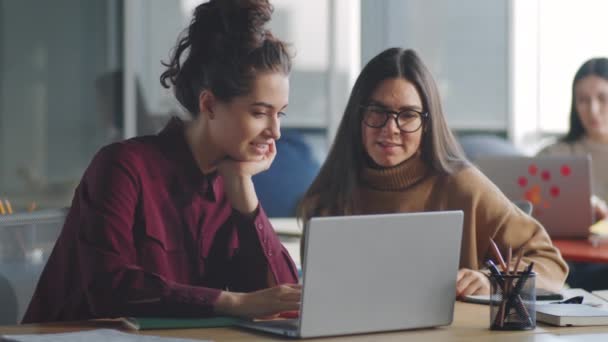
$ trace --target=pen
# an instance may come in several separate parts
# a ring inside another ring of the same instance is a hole
[[[488,260],[487,259],[486,264],[492,275],[496,277],[497,281],[501,287],[504,285],[504,280],[500,272],[497,267],[492,260]]]
[[[510,271],[512,255],[512,248],[509,244],[508,251],[506,264],[507,266],[507,274],[510,274],[511,271]]]
[[[509,275],[511,274],[510,267],[511,269],[512,249],[512,248],[509,244],[506,263],[506,274]],[[505,284],[505,292],[503,293],[510,294],[511,294],[513,289],[513,279],[509,278],[507,282]],[[506,302],[504,306],[504,310],[507,314],[509,311],[509,302]]]
[[[523,284],[527,279],[531,273],[534,266],[534,262],[531,262],[523,273],[521,279],[520,279],[515,287],[515,291],[521,291],[521,289],[523,286]]]
[[[3,206],[3,202],[0,198],[0,215],[5,215],[6,212],[5,211],[4,204]]]
[[[514,307],[518,315],[530,322],[531,318],[519,294],[525,282],[525,278],[522,278],[515,287],[508,295],[508,297],[503,297],[503,298],[500,304],[499,311],[495,319],[494,325],[501,327],[504,325],[504,316],[509,312],[511,307]],[[491,273],[495,278],[497,283],[501,287],[503,294],[507,295],[505,278],[502,275],[495,264],[491,260],[487,260],[486,264]],[[531,272],[531,268],[529,265],[527,272]]]
[[[584,296],[577,296],[561,301],[553,302],[550,304],[582,304],[584,299]]]
[[[491,273],[495,278],[498,285],[502,290],[503,294],[505,291],[505,286],[504,279],[502,275],[495,264],[490,260],[486,260],[486,264]],[[504,298],[502,299],[499,307],[499,311],[496,316],[493,324],[503,328],[505,311],[506,307],[505,303]]]
[[[517,259],[514,268],[514,272],[517,273],[518,268],[524,253],[523,252],[523,248],[521,248],[518,252]]]
[[[518,296],[521,291],[523,287],[523,285],[527,280],[527,279],[530,275],[534,266],[534,262],[531,262],[524,272],[522,272],[522,276],[518,282],[510,295],[510,299],[512,297]]]
[[[520,317],[527,320],[531,324],[532,324],[530,315],[521,298],[520,293],[524,285],[531,273],[534,266],[534,262],[531,262],[530,264],[522,274],[518,282],[515,286],[510,293],[508,297],[506,306],[508,311],[513,306],[520,315]]]
[[[494,239],[490,238],[490,246],[493,253],[495,257],[499,263],[504,272],[507,272],[508,270],[504,260],[496,244],[493,240]]]

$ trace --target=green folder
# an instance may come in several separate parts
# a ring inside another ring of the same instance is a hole
[[[124,319],[124,323],[133,329],[138,330],[167,329],[203,328],[223,327],[235,325],[239,320],[236,318],[232,317],[218,316],[220,317],[204,318],[174,318],[152,317],[128,317]]]

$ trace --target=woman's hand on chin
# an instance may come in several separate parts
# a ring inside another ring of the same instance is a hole
[[[254,157],[257,159],[245,160],[237,160],[228,156],[218,162],[217,165],[218,172],[225,180],[246,177],[251,177],[270,168],[271,165],[276,155],[276,146],[274,141],[268,145],[268,151],[263,155]]]
[[[226,194],[233,207],[238,211],[244,214],[250,214],[254,212],[258,205],[258,200],[251,177],[268,169],[271,165],[276,155],[276,148],[273,140],[268,149],[265,155],[261,156],[259,160],[240,161],[229,158],[225,158],[217,163],[218,174],[222,176],[224,180]]]

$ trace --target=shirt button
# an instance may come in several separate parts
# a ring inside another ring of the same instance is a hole
[[[257,223],[256,226],[259,230],[262,230],[263,229],[263,225],[261,223]]]
[[[272,251],[272,250],[268,250],[268,253],[267,253],[270,258],[273,254]]]

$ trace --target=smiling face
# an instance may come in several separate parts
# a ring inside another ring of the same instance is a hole
[[[414,132],[408,133],[400,130],[393,116],[390,116],[389,119],[383,127],[377,128],[370,127],[362,122],[362,139],[365,150],[370,158],[378,165],[384,167],[390,167],[395,166],[407,160],[415,154],[420,148],[423,130],[422,127]],[[383,108],[389,111],[398,112],[402,112],[408,110],[414,110],[420,112],[424,112],[422,102],[416,87],[410,82],[402,78],[391,78],[381,82],[371,95],[368,104]]]
[[[574,90],[575,102],[576,110],[587,135],[591,139],[599,142],[608,143],[608,80],[595,75],[591,75],[579,80],[576,84]]]
[[[227,102],[216,101],[213,107],[212,119],[209,120],[209,133],[213,142],[217,149],[218,157],[227,156],[232,159],[242,161],[248,161],[261,160],[267,153],[270,145],[280,138],[280,121],[288,104],[289,86],[288,77],[280,72],[259,73],[252,84],[251,91],[247,95],[236,97]]]

